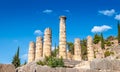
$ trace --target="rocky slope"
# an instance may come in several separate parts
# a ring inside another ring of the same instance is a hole
[[[0,64],[0,72],[15,72],[15,67],[13,65],[9,64]]]
[[[95,59],[92,61],[91,62],[87,61],[82,61],[78,62],[74,61],[67,61],[66,59],[66,66],[67,64],[66,68],[56,67],[58,68],[53,68],[46,66],[41,66],[36,64],[36,62],[32,62],[16,69],[17,72],[120,72],[120,60],[118,60],[115,58],[111,56],[106,58],[100,59]]]

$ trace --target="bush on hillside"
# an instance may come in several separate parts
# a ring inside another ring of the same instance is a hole
[[[105,57],[109,56],[114,54],[114,52],[106,51],[104,54]]]
[[[51,56],[49,57],[44,57],[46,58],[42,61],[38,61],[37,64],[40,65],[44,66],[45,65],[52,67],[64,67],[64,63],[62,58],[58,58]]]

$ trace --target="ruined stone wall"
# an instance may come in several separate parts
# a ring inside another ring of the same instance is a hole
[[[104,58],[104,50],[102,50],[101,46],[101,42],[97,43],[99,44],[93,44],[95,56],[97,58]]]

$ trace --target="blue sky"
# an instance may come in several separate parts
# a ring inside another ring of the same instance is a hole
[[[120,0],[1,0],[0,3],[0,63],[11,63],[13,57],[16,51],[18,46],[20,46],[20,56],[22,63],[26,60],[27,60],[27,56],[29,43],[31,41],[35,41],[37,35],[43,36],[44,34],[44,30],[46,27],[50,27],[52,30],[52,47],[54,47],[54,45],[56,42],[58,46],[59,32],[59,16],[61,15],[65,15],[67,18],[66,23],[67,37],[67,41],[69,41],[74,42],[74,38],[78,38],[82,39],[87,37],[89,35],[93,36],[96,32],[97,33],[103,32],[104,36],[105,37],[109,37],[107,36],[112,35],[116,36],[117,34],[117,20],[120,20]]]

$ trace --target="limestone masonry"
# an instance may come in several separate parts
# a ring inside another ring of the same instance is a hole
[[[28,63],[29,63],[35,60],[35,43],[31,41],[29,45],[29,49],[28,58]]]
[[[44,37],[43,50],[43,57],[47,56],[51,56],[51,51],[52,41],[51,43],[52,39],[51,41],[51,35],[52,33],[50,28],[46,28],[44,33]]]
[[[92,61],[94,59],[94,55],[93,46],[92,38],[93,37],[89,36],[87,38],[87,49],[88,57],[88,61]]]
[[[74,44],[74,60],[82,61],[81,60],[82,56],[81,58],[81,52],[80,39],[78,38],[76,38]]]
[[[46,28],[44,32],[44,37],[40,36],[36,37],[36,43],[35,43],[31,41],[29,45],[28,58],[28,63],[32,62],[33,61],[37,61],[45,57],[46,56],[51,56],[52,52],[52,29],[48,28]],[[81,47],[81,42],[79,38],[75,38],[74,45],[74,54],[70,54],[72,53],[69,51],[67,51],[67,47],[66,32],[66,17],[64,16],[60,16],[59,21],[60,19],[59,26],[59,42],[58,53],[56,57],[62,58],[61,57],[65,60],[67,59],[68,60],[82,61],[82,57],[83,59],[81,52],[82,54]],[[100,42],[97,44],[93,44],[93,41],[91,36],[88,36],[87,39],[87,53],[86,57],[87,56],[85,60],[91,61],[95,58],[102,58],[106,57],[104,56],[105,50],[104,51],[101,47],[101,42]],[[112,40],[111,43],[112,41],[112,46],[116,46],[118,45],[118,41],[116,40]],[[106,45],[105,48],[109,49],[108,48],[110,47]],[[117,53],[114,52],[114,54],[118,55],[117,54]],[[112,47],[111,50],[112,52]]]
[[[67,58],[66,47],[66,17],[65,16],[61,16],[60,19],[60,24],[59,37],[59,58],[63,57],[61,58],[65,59]]]
[[[35,60],[37,60],[41,58],[43,54],[43,48],[42,41],[42,37],[37,37],[36,40],[36,51],[35,56]]]

